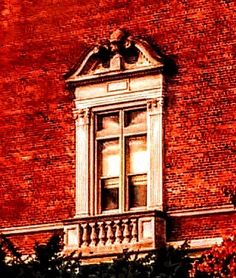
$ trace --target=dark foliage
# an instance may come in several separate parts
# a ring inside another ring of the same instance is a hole
[[[63,248],[62,239],[62,235],[53,235],[46,244],[40,244],[36,243],[34,250],[34,255],[23,256],[11,242],[9,239],[2,235],[0,237],[0,278],[76,278],[128,278],[185,278],[189,277],[188,273],[191,267],[190,260],[187,254],[187,244],[177,249],[173,247],[162,247],[154,252],[141,256],[136,253],[130,253],[126,251],[115,259],[114,258],[113,263],[102,263],[94,265],[81,265],[80,256],[75,256],[75,253],[67,255],[62,252]]]
[[[79,270],[80,264],[80,258],[78,257],[74,258],[74,253],[66,255],[61,252],[63,248],[62,240],[62,236],[58,234],[51,237],[47,243],[48,244],[40,244],[36,243],[34,250],[36,251],[34,255],[23,256],[11,242],[8,238],[3,235],[0,236],[0,277],[3,278],[69,278],[78,277],[77,274]]]

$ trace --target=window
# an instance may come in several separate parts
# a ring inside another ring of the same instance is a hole
[[[145,207],[147,204],[147,172],[148,168],[147,145],[147,115],[146,108],[139,108],[123,109],[112,111],[105,113],[97,113],[95,119],[95,151],[95,160],[97,164],[97,171],[95,179],[99,194],[98,209],[99,213],[116,210],[121,212],[140,207]]]
[[[161,57],[156,54],[146,42],[127,36],[127,33],[117,29],[111,36],[108,44],[96,46],[89,52],[75,72],[65,81],[73,89],[75,96],[75,107],[74,111],[76,128],[76,209],[75,217],[85,217],[89,216],[147,210],[162,210],[162,126],[163,82]]]
[[[66,81],[70,88],[74,91],[75,99],[75,107],[74,111],[76,140],[76,187],[75,214],[73,219],[69,219],[64,228],[66,244],[78,248],[90,256],[98,254],[119,252],[128,245],[136,250],[156,248],[161,241],[165,241],[165,221],[157,211],[163,211],[162,176],[162,138],[163,130],[162,126],[163,106],[163,77],[162,73],[163,65],[160,58],[151,48],[147,42],[131,37],[125,32],[118,29],[111,36],[109,41],[96,47],[89,52],[77,69]]]

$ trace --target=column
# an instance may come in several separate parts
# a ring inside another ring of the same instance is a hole
[[[89,134],[90,114],[90,110],[88,108],[84,109],[74,110],[74,117],[76,121],[76,213],[75,217],[88,216],[89,214]]]
[[[148,127],[147,136],[147,142],[149,158],[149,171],[148,176],[147,199],[147,208],[152,209],[163,210],[163,149],[163,128],[162,123],[163,107],[164,97],[161,97],[153,99],[147,101],[147,129]]]

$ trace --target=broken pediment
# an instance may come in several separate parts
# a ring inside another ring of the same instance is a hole
[[[161,61],[161,57],[155,53],[155,52],[146,41],[140,39],[136,39],[128,35],[125,31],[118,29],[111,34],[110,39],[96,46],[89,52],[75,71],[66,81],[69,83],[74,82],[86,81],[103,78],[120,74],[125,74],[139,72],[152,69],[160,69],[164,66]]]

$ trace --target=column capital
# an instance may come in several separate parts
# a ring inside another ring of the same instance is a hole
[[[164,96],[162,96],[160,97],[147,100],[147,111],[153,113],[159,113],[157,112],[162,113],[162,109],[164,104]]]
[[[80,109],[75,109],[73,112],[73,119],[77,121],[79,125],[88,125],[90,121],[90,112],[91,114],[90,108],[82,108]]]

